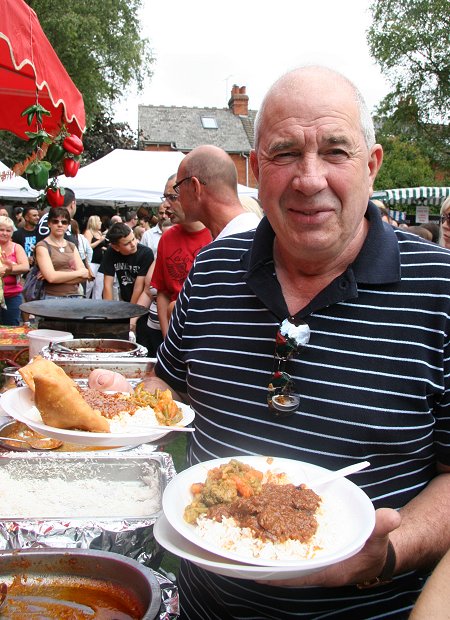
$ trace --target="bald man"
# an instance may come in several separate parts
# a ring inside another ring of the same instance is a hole
[[[366,492],[376,509],[374,528],[360,551],[317,572],[261,582],[233,579],[203,570],[189,562],[182,562],[178,583],[183,619],[254,620],[407,618],[429,570],[450,547],[450,304],[449,299],[450,253],[401,229],[385,226],[370,198],[383,155],[382,146],[376,143],[372,119],[357,88],[341,75],[322,67],[305,67],[282,76],[267,93],[257,117],[251,162],[265,215],[255,232],[220,239],[201,251],[177,301],[167,336],[159,349],[153,386],[166,384],[184,394],[195,411],[195,432],[187,450],[190,466],[209,459],[265,455],[312,463],[332,470],[368,459],[370,466],[351,480]],[[347,519],[337,507],[329,514],[336,526],[332,539],[343,544]],[[241,548],[242,562],[253,563]]]
[[[194,148],[180,163],[174,188],[179,197],[185,216],[185,221],[201,221],[211,232],[213,239],[217,239],[254,229],[259,224],[260,218],[254,213],[250,213],[242,207],[238,195],[238,185],[236,168],[231,158],[224,150],[212,145],[205,145]]]

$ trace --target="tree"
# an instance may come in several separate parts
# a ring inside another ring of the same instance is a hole
[[[450,53],[448,43],[448,33],[450,29],[450,13],[447,0],[373,0],[371,7],[373,22],[368,32],[368,41],[371,54],[380,66],[383,73],[394,89],[383,99],[376,112],[378,125],[382,125],[382,133],[387,136],[401,136],[403,142],[414,144],[429,158],[437,172],[448,170],[449,158],[449,134],[448,113],[450,101]]]
[[[145,80],[151,77],[151,64],[153,60],[148,40],[140,37],[139,13],[143,0],[57,0],[26,0],[36,13],[44,31],[66,69],[83,96],[89,127],[98,113],[109,113],[112,105],[133,82],[140,91]]]
[[[399,102],[403,99],[411,99],[417,105],[419,117],[422,122],[449,122],[447,117],[450,100],[450,54],[448,42],[448,34],[450,30],[450,15],[448,0],[375,0],[371,6],[373,22],[368,32],[368,40],[371,55],[376,59],[383,73],[394,87],[391,97]]]
[[[417,145],[399,138],[390,136],[378,136],[377,140],[383,145],[384,155],[383,163],[375,182],[375,189],[382,189],[408,187],[426,186],[435,184],[434,173],[430,161],[426,155],[422,153]]]
[[[84,163],[88,164],[106,155],[114,149],[118,148],[125,149],[136,149],[137,144],[137,140],[135,135],[127,123],[116,123],[108,113],[99,113],[94,119],[86,133],[83,141],[85,149],[83,156]]]

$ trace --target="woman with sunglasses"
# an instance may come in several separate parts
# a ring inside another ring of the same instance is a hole
[[[439,241],[440,245],[450,250],[450,195],[442,204],[440,212],[440,237]]]
[[[50,234],[36,245],[36,261],[43,278],[46,282],[45,289],[45,299],[54,298],[83,297],[79,285],[88,279],[89,273],[82,260],[75,244],[66,239],[65,235],[70,223],[70,212],[64,207],[58,207],[49,209],[48,222]]]

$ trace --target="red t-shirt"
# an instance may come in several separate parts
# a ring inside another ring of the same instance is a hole
[[[190,270],[196,256],[200,249],[211,242],[212,238],[209,229],[205,228],[196,232],[188,232],[177,224],[167,230],[162,236],[159,242],[156,262],[151,282],[151,286],[158,290],[168,295],[171,302],[176,299]]]

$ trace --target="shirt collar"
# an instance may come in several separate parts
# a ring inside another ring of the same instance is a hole
[[[349,266],[353,271],[354,277],[358,283],[384,284],[398,282],[400,278],[400,256],[397,239],[392,226],[383,222],[377,207],[369,201],[365,216],[369,222],[369,230],[363,246],[353,264]],[[252,247],[242,255],[242,263],[248,273],[247,277],[251,277],[252,273],[271,264],[273,270],[273,243],[275,234],[268,220],[265,216],[256,230]]]

